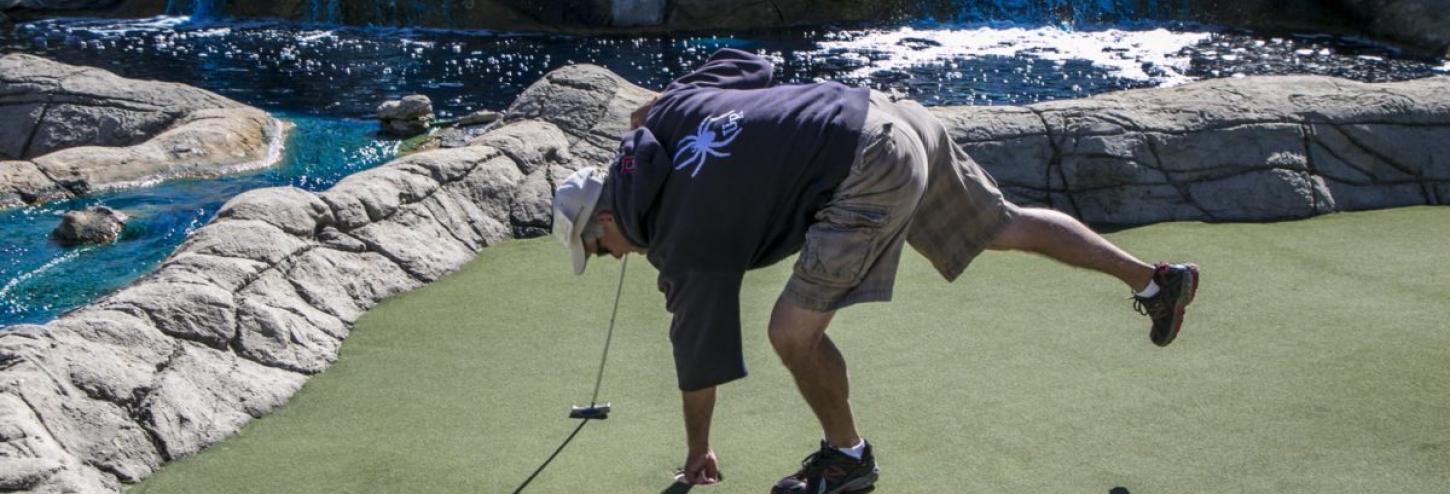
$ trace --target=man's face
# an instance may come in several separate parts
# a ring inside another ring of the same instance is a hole
[[[629,253],[644,253],[645,249],[635,246],[624,237],[612,213],[606,212],[596,213],[596,218],[603,229],[603,235],[597,239],[584,239],[583,244],[586,252],[599,256],[608,254],[618,259]]]

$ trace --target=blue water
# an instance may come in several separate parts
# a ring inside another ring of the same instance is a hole
[[[416,29],[347,28],[325,25],[166,17],[140,20],[62,19],[25,24],[0,33],[0,52],[25,52],[76,65],[101,67],[130,78],[163,80],[195,85],[282,115],[298,125],[282,165],[269,170],[216,180],[171,181],[162,185],[0,213],[0,325],[43,321],[129,283],[171,253],[189,231],[206,222],[225,199],[250,188],[288,184],[314,190],[326,188],[344,175],[388,161],[398,143],[376,140],[369,117],[380,102],[416,92],[430,96],[440,117],[458,116],[477,109],[502,109],[526,87],[548,71],[576,62],[603,65],[641,86],[657,88],[700,63],[718,47],[732,47],[762,52],[777,63],[776,81],[788,83],[829,79],[907,94],[927,104],[1026,104],[1206,78],[1261,74],[1311,73],[1380,81],[1423,77],[1446,69],[1438,63],[1402,58],[1393,49],[1354,40],[1319,35],[1275,36],[1177,24],[1127,25],[1120,30],[1065,28],[1054,22],[919,25],[907,28],[802,29],[714,36],[576,37]],[[45,239],[63,212],[97,203],[109,205],[134,217],[123,238],[114,245],[63,249]],[[960,17],[1004,15],[1032,18],[1054,0],[988,2],[993,8],[1023,11],[966,13]],[[175,0],[176,6],[216,17],[226,5],[212,1]],[[309,0],[319,19],[327,19],[338,0]],[[1169,9],[1175,2],[1119,2],[1140,9]],[[1172,15],[1171,11],[1130,11],[1135,16]],[[1084,5],[1091,2],[1059,2],[1053,5]]]
[[[188,233],[206,223],[227,199],[246,190],[287,184],[309,190],[323,190],[351,173],[381,164],[394,156],[398,142],[374,139],[374,122],[281,113],[280,117],[297,125],[281,164],[270,169],[212,180],[174,180],[159,186],[106,193],[79,199],[29,207],[0,211],[0,223],[6,235],[0,236],[0,297],[0,326],[21,323],[39,323],[114,290],[147,272],[174,250]],[[118,242],[108,245],[65,248],[46,239],[65,212],[98,204],[109,206],[132,217]]]

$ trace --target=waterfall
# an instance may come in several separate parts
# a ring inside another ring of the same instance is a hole
[[[164,13],[168,15],[189,15],[194,20],[206,19],[226,16],[226,0],[167,0]]]
[[[304,16],[304,20],[311,23],[338,24],[343,22],[341,5],[340,0],[309,0],[306,12]]]

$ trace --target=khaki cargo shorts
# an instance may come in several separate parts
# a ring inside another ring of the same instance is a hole
[[[1017,208],[1004,199],[994,180],[953,143],[942,124],[922,106],[912,101],[893,102],[889,96],[873,91],[852,168],[829,203],[816,214],[783,296],[803,307],[818,311],[832,311],[858,303],[890,300],[903,243],[908,243],[929,260],[945,279],[954,281],[991,242],[1013,216]]]

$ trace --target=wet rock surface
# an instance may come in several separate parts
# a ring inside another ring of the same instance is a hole
[[[308,377],[329,368],[356,320],[384,298],[422,286],[458,269],[480,250],[513,237],[546,234],[553,184],[580,166],[603,164],[611,158],[631,112],[654,95],[596,66],[569,66],[550,73],[519,96],[496,127],[462,147],[421,152],[351,176],[321,194],[287,187],[252,191],[233,198],[153,273],[107,298],[43,326],[19,326],[0,331],[0,488],[92,492],[119,491],[120,482],[145,477],[165,461],[196,453],[284,403]],[[1294,218],[1336,210],[1445,202],[1450,190],[1444,138],[1450,119],[1450,78],[1372,85],[1318,77],[1232,79],[1022,107],[954,107],[934,109],[955,141],[993,173],[1010,196],[1023,203],[1046,204],[1097,222],[1132,223],[1182,219],[1263,220]]]
[[[87,244],[98,244],[109,243],[116,240],[124,228],[125,222],[129,219],[125,214],[103,206],[94,206],[84,210],[68,212],[64,215],[60,224],[52,233],[52,238],[62,245],[71,246]]]
[[[266,113],[204,90],[178,84],[125,79],[100,69],[71,66],[28,55],[13,54],[0,57],[0,208],[83,195],[96,191],[179,177],[210,177],[268,166],[278,159],[285,136],[284,125]]]

